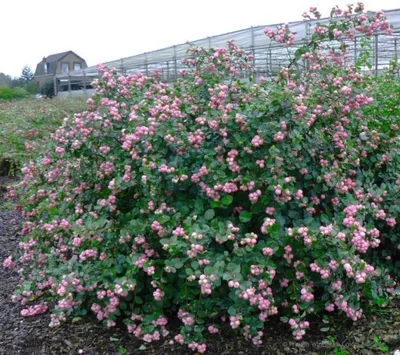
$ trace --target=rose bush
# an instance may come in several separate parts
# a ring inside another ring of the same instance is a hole
[[[282,68],[277,79],[253,81],[250,56],[230,42],[227,48],[204,49],[192,47],[187,67],[178,81],[170,85],[159,82],[156,72],[149,77],[139,74],[120,75],[99,65],[100,79],[94,82],[98,92],[88,103],[88,110],[65,120],[44,155],[23,168],[24,179],[15,190],[10,188],[9,197],[19,197],[24,218],[20,255],[8,258],[5,267],[21,266],[21,281],[14,298],[26,305],[24,315],[33,315],[47,311],[47,300],[53,304],[51,325],[56,326],[70,315],[81,316],[91,311],[110,328],[119,320],[124,318],[128,331],[149,343],[168,335],[167,324],[170,317],[178,317],[181,323],[180,331],[169,342],[187,343],[192,350],[205,352],[204,333],[219,333],[224,322],[261,345],[263,324],[276,314],[290,326],[296,339],[301,339],[309,325],[307,316],[338,310],[355,321],[361,317],[363,303],[380,302],[397,287],[393,275],[400,271],[395,261],[399,254],[398,198],[400,189],[399,116],[390,112],[394,102],[382,97],[389,113],[383,115],[372,96],[379,93],[376,82],[360,73],[361,63],[351,65],[347,60],[347,50],[342,41],[362,32],[367,37],[378,31],[391,31],[383,13],[366,14],[361,3],[346,10],[334,9],[330,24],[316,26],[308,44],[296,51],[288,68]],[[275,30],[266,29],[266,35],[287,47],[293,44],[294,35],[286,25]],[[244,71],[251,75],[249,83],[238,79]],[[310,16],[321,16],[313,7]]]

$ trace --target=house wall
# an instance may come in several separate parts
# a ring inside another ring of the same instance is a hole
[[[81,68],[83,69],[87,67],[86,62],[81,60],[80,58],[75,55],[71,53],[70,53],[59,61],[57,65],[56,73],[58,74],[62,73],[62,63],[68,62],[69,64],[69,71],[73,71],[73,67],[74,63],[79,63],[81,64]]]

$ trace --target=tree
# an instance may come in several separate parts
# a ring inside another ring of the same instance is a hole
[[[54,83],[52,80],[48,80],[41,86],[40,91],[41,94],[46,96],[49,98],[55,97],[54,96]]]
[[[12,78],[9,86],[12,88],[23,87],[26,82],[29,82],[27,81],[26,81],[20,77],[19,78],[15,77],[13,78]]]
[[[32,72],[29,66],[25,66],[22,70],[21,75],[21,77],[20,77],[23,81],[28,82],[32,81],[33,79],[34,74]]]
[[[0,72],[0,86],[7,86],[9,87],[11,83],[12,79],[10,76]]]

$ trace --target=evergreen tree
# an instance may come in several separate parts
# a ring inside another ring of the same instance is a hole
[[[25,66],[22,70],[21,77],[20,77],[23,81],[28,82],[32,81],[33,79],[34,74],[32,72],[29,66]]]

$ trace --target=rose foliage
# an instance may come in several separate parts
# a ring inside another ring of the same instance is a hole
[[[379,92],[380,83],[390,88],[391,77],[378,81],[360,72],[365,63],[350,63],[344,41],[360,34],[367,38],[380,30],[390,34],[390,27],[383,13],[367,14],[359,4],[345,10],[333,9],[329,25],[315,25],[308,43],[293,52],[291,64],[272,79],[253,80],[252,58],[230,42],[226,48],[205,49],[192,48],[181,78],[173,84],[161,83],[156,72],[148,77],[141,74],[120,75],[99,65],[100,79],[94,82],[98,92],[88,103],[88,110],[67,119],[54,135],[51,145],[41,158],[23,167],[24,180],[8,194],[20,198],[24,218],[20,253],[7,259],[4,266],[21,268],[21,281],[14,298],[24,304],[23,315],[33,315],[47,311],[48,304],[52,304],[52,327],[71,316],[81,316],[91,311],[110,328],[123,318],[129,332],[149,343],[168,336],[168,320],[179,317],[180,331],[168,341],[185,343],[198,352],[205,352],[204,334],[220,332],[224,322],[257,344],[261,343],[264,323],[276,315],[289,324],[296,339],[303,338],[310,316],[331,312],[342,312],[355,321],[361,317],[364,304],[381,302],[396,289],[395,277],[399,272],[399,195],[400,187],[399,116],[393,111],[399,96],[388,97]],[[284,25],[275,30],[265,29],[266,36],[291,49],[295,35]],[[305,16],[320,17],[313,7]],[[240,80],[244,72],[250,75],[250,81]],[[374,92],[383,102],[374,102]]]

